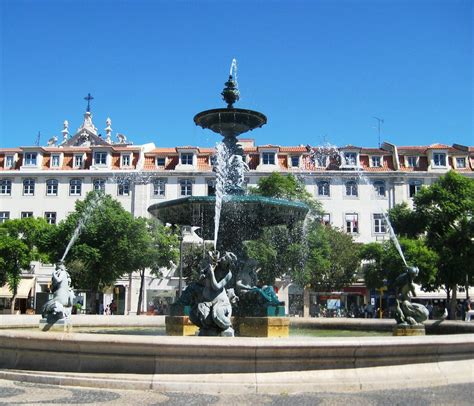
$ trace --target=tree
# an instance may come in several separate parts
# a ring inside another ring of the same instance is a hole
[[[15,305],[15,299],[21,278],[21,273],[23,269],[29,269],[31,261],[40,260],[44,262],[49,262],[49,257],[46,251],[48,237],[53,226],[49,225],[44,219],[38,218],[24,218],[18,219],[10,220],[0,224],[0,286],[8,282],[9,286],[12,291],[11,310],[13,313]]]
[[[50,247],[57,259],[61,258],[67,245],[74,233],[80,221],[84,222],[82,231],[65,259],[67,265],[70,272],[73,285],[77,288],[91,291],[90,307],[93,312],[97,311],[98,305],[95,294],[114,284],[116,280],[134,268],[135,264],[133,260],[133,255],[129,252],[140,235],[135,227],[137,227],[131,214],[122,207],[120,203],[107,194],[103,197],[100,204],[92,211],[88,209],[97,202],[97,192],[90,192],[84,201],[77,200],[75,211],[69,215],[66,219],[58,225],[55,239],[58,243]],[[84,223],[86,216],[90,217]]]
[[[451,170],[428,188],[423,188],[414,198],[415,214],[424,221],[427,243],[438,255],[438,276],[435,281],[437,285],[445,284],[448,294],[452,293],[450,314],[455,315],[457,285],[471,285],[474,281],[474,180],[461,175]]]
[[[137,309],[137,315],[141,314],[141,308],[143,299],[143,295],[145,270],[149,268],[151,273],[157,277],[162,276],[160,268],[169,267],[171,262],[176,262],[179,256],[178,245],[178,236],[172,229],[161,224],[157,220],[153,219],[147,220],[142,218],[138,218],[132,223],[128,239],[129,244],[127,250],[128,261],[131,265],[129,272],[138,271],[140,276],[140,288]]]

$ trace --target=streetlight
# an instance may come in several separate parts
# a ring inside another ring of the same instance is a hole
[[[183,234],[184,228],[182,225],[180,229],[180,234],[178,238],[180,243],[180,261],[179,272],[178,293],[178,298],[182,297],[181,296],[182,289],[183,269],[183,242],[184,236]]]

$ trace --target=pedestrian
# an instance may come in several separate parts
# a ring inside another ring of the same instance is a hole
[[[471,317],[474,316],[474,310],[472,310],[471,305],[471,301],[469,296],[466,301],[466,311],[465,320],[466,322],[470,322],[471,321]]]
[[[113,315],[115,315],[117,311],[117,305],[114,300],[115,299],[113,299],[110,304],[109,306],[110,310],[110,314]]]

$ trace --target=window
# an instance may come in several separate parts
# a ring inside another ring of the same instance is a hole
[[[107,152],[95,152],[94,157],[94,161],[95,165],[106,165],[107,163]]]
[[[386,190],[385,181],[375,181],[373,184],[374,190],[377,197],[385,197],[386,195]]]
[[[57,196],[58,194],[58,180],[54,179],[48,179],[46,182],[46,195],[49,196]]]
[[[382,167],[382,157],[380,156],[372,156],[371,159],[371,166],[374,167]]]
[[[153,183],[153,196],[156,197],[165,197],[165,189],[166,183],[165,179],[156,179]]]
[[[191,196],[192,194],[192,181],[188,179],[186,179],[180,181],[180,195],[183,196]]]
[[[34,195],[35,185],[35,180],[31,178],[28,178],[23,180],[23,195],[28,196],[32,196]]]
[[[189,153],[183,153],[185,154],[181,154],[181,164],[184,165],[193,165],[193,154]]]
[[[299,167],[300,161],[300,157],[298,156],[291,156],[291,166],[294,167]]]
[[[459,169],[466,168],[466,158],[464,157],[457,157],[456,160],[456,168],[461,168]]]
[[[357,164],[357,154],[354,152],[344,152],[344,161],[345,165],[350,166],[356,166]]]
[[[74,164],[73,162],[74,168],[82,168],[83,166],[83,155],[74,155]]]
[[[207,195],[210,196],[215,196],[216,194],[216,181],[214,180],[208,180],[207,183]]]
[[[51,156],[51,167],[56,167],[54,168],[60,167],[60,155],[56,154],[55,154]]]
[[[352,214],[346,214],[345,216],[346,232],[352,234],[357,234],[358,232],[358,214],[354,213],[350,213]]]
[[[70,193],[68,193],[72,196],[80,196],[81,194],[82,180],[80,179],[71,179],[70,182]]]
[[[422,186],[422,182],[419,180],[411,180],[409,184],[409,196],[410,198],[414,197],[416,193],[420,190]]]
[[[11,180],[7,179],[1,179],[0,182],[0,195],[11,195]]]
[[[263,152],[262,155],[262,160],[264,165],[275,165],[275,153],[273,152]]]
[[[93,189],[94,191],[98,191],[105,192],[105,186],[106,180],[102,178],[98,178],[100,179],[94,179],[93,182]]]
[[[13,168],[14,164],[14,156],[12,155],[7,155],[5,159],[5,168]]]
[[[33,212],[21,212],[21,218],[29,218],[33,217]]]
[[[118,195],[121,196],[129,196],[130,194],[130,183],[128,180],[124,180],[123,182],[118,184]]]
[[[346,196],[358,197],[358,187],[356,182],[352,180],[353,181],[347,181],[345,185],[346,192]]]
[[[317,184],[317,195],[320,196],[325,196],[329,197],[330,195],[330,185],[328,181],[319,181]]]
[[[37,164],[37,153],[25,153],[24,160],[24,165],[27,166],[36,166]]]
[[[0,213],[0,223],[4,223],[5,221],[9,220],[10,216],[10,212],[2,211]]]
[[[126,154],[122,155],[122,167],[127,167],[131,166],[131,154]]]
[[[444,153],[433,153],[433,166],[438,167],[446,167],[446,154]]]
[[[406,167],[411,167],[413,168],[418,167],[418,157],[416,156],[407,156],[406,158],[405,156]]]
[[[321,224],[326,225],[324,226],[329,226],[331,223],[330,218],[330,214],[326,213],[324,213],[321,217]]]
[[[374,230],[373,228],[374,233],[379,234],[385,234],[386,232],[386,222],[385,218],[383,214],[374,214],[373,217],[373,224]]]
[[[45,212],[45,217],[46,221],[50,224],[56,224],[56,212]]]
[[[156,160],[156,166],[161,167],[165,167],[166,162],[166,158],[164,157],[157,157]]]

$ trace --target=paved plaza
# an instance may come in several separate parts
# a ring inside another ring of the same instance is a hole
[[[125,405],[140,404],[140,406],[157,405],[177,406],[234,405],[293,405],[297,406],[312,405],[362,405],[366,406],[377,405],[471,405],[474,392],[474,384],[462,384],[405,390],[384,390],[349,393],[289,394],[271,395],[212,395],[189,393],[163,393],[155,391],[144,391],[67,387],[0,380],[0,405]]]

